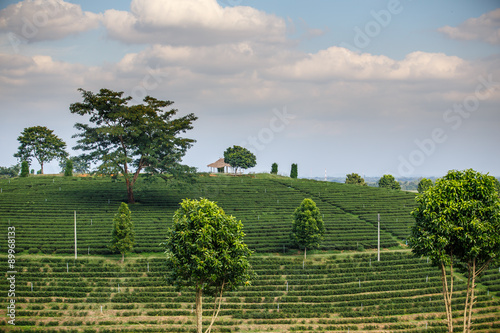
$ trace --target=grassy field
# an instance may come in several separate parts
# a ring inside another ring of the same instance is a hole
[[[0,250],[0,266],[6,277],[0,281],[0,331],[47,332],[190,332],[194,330],[194,294],[188,290],[178,292],[165,283],[161,243],[179,202],[184,198],[206,197],[217,202],[227,212],[242,220],[246,236],[245,242],[256,252],[251,260],[258,277],[252,285],[227,294],[214,332],[446,332],[445,317],[438,269],[430,265],[426,258],[413,258],[404,243],[413,222],[409,214],[414,204],[414,193],[263,175],[239,177],[201,175],[196,183],[188,186],[169,186],[164,183],[139,183],[135,192],[139,203],[131,206],[137,241],[135,253],[128,256],[124,264],[118,264],[119,257],[108,252],[113,216],[126,196],[125,183],[107,178],[59,177],[49,176],[0,180]],[[291,248],[288,241],[293,211],[305,197],[313,198],[324,216],[327,233],[321,249],[311,252],[305,265],[299,251]],[[500,332],[500,270],[492,266],[480,280],[474,319],[475,332]],[[8,280],[7,233],[9,225],[15,227],[16,261],[16,326],[9,325],[6,313],[10,285]],[[454,310],[458,326],[465,285],[459,275],[455,282]],[[381,215],[381,261],[377,262],[377,214]],[[74,210],[77,214],[78,260],[74,259]],[[205,313],[208,320],[213,300],[205,297]]]

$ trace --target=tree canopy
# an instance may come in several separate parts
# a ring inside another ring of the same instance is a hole
[[[275,174],[275,176],[278,172],[278,165],[277,163],[273,163],[271,167],[271,174]]]
[[[381,188],[385,188],[399,190],[401,189],[401,187],[400,183],[396,181],[394,177],[391,175],[384,175],[379,179],[378,184],[378,186]]]
[[[239,168],[243,169],[247,169],[256,166],[256,156],[247,149],[240,146],[235,146],[227,148],[224,154],[224,161],[230,165],[234,169],[236,173]]]
[[[135,243],[135,234],[133,228],[133,223],[131,217],[131,211],[126,203],[122,202],[117,212],[114,217],[113,221],[112,238],[110,248],[111,250],[122,254],[122,264],[124,260],[125,253],[131,251]]]
[[[293,163],[291,166],[290,178],[296,179],[298,176],[298,168],[297,164]]]
[[[307,248],[318,248],[323,238],[325,231],[324,223],[320,212],[315,203],[312,199],[305,198],[300,205],[294,212],[293,216],[292,229],[290,236],[292,243],[300,248],[304,248],[304,257],[306,257]]]
[[[413,228],[409,242],[413,253],[419,256],[428,256],[434,264],[441,268],[443,284],[443,292],[447,313],[449,333],[453,331],[452,324],[451,299],[453,292],[453,268],[454,262],[458,262],[465,272],[468,282],[464,315],[464,332],[470,331],[472,310],[472,306],[474,302],[474,292],[475,280],[488,266],[493,261],[499,260],[500,252],[500,202],[495,186],[495,178],[469,169],[464,171],[451,171],[426,191],[416,197],[417,206],[412,212],[416,222]],[[449,265],[451,278],[449,287],[446,272]]]
[[[81,132],[73,136],[78,138],[78,143],[74,148],[86,152],[80,156],[88,162],[98,163],[98,172],[109,174],[122,174],[125,178],[129,203],[135,203],[133,192],[133,187],[139,175],[142,170],[167,178],[180,173],[193,170],[180,164],[182,158],[196,140],[180,137],[179,135],[193,128],[191,123],[198,118],[191,114],[177,118],[172,118],[178,113],[177,109],[163,110],[170,107],[174,102],[167,100],[161,100],[148,96],[144,98],[144,104],[128,105],[132,97],[124,97],[122,92],[117,92],[102,88],[99,93],[95,94],[90,91],[79,89],[82,94],[83,102],[70,104],[70,112],[84,116],[89,116],[89,122],[95,125],[83,123],[76,123],[75,128]]]
[[[32,158],[35,158],[41,166],[41,174],[43,174],[44,168],[44,163],[49,162],[55,159],[64,160],[68,155],[66,151],[66,143],[54,134],[53,131],[43,126],[35,126],[31,127],[25,128],[17,140],[22,144],[18,147],[18,152],[13,156],[18,158],[22,161],[27,161],[30,165]]]
[[[422,193],[424,192],[432,186],[433,186],[433,184],[432,180],[425,178],[423,178],[419,181],[418,186],[418,193]]]
[[[367,186],[364,179],[358,174],[356,173],[350,173],[352,174],[347,174],[346,177],[345,184],[351,184],[363,186]]]
[[[174,214],[172,227],[168,229],[165,243],[168,281],[179,288],[186,287],[193,287],[196,293],[197,332],[202,332],[202,296],[204,292],[219,298],[219,310],[223,291],[232,290],[241,285],[249,284],[253,274],[248,259],[252,253],[243,241],[244,236],[242,223],[234,217],[225,213],[215,202],[203,198],[199,200],[184,199],[180,204],[180,208]],[[211,323],[207,331],[209,331],[218,313],[214,311]]]

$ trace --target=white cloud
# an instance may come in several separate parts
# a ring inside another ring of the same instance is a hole
[[[48,40],[55,40],[63,38],[69,35],[78,33],[97,28],[102,15],[89,12],[83,12],[80,6],[59,0],[26,0],[12,5],[0,11],[0,32],[4,32],[12,34],[19,40],[29,42],[27,43]]]
[[[379,56],[366,53],[360,54],[341,47],[331,47],[314,54],[310,54],[293,64],[286,64],[269,70],[270,74],[285,78],[310,81],[349,80],[409,80],[432,79],[444,79],[457,78],[463,75],[468,65],[463,59],[455,56],[450,56],[440,53],[429,53],[417,51],[409,54],[401,61],[394,60],[386,56]]]
[[[438,29],[438,31],[453,39],[472,40],[481,40],[491,44],[500,44],[500,8],[484,14],[477,18],[471,18],[465,21],[456,27],[445,26]]]
[[[284,20],[273,15],[268,14],[250,7],[240,6],[223,8],[214,0],[173,0],[169,1],[157,0],[132,0],[130,12],[111,10],[105,12],[103,21],[110,37],[128,43],[156,43],[174,45],[210,45],[222,43],[232,43],[238,41],[285,42],[286,26]]]

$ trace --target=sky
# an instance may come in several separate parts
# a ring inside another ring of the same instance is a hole
[[[299,177],[341,177],[354,172],[368,177],[391,174],[397,177],[443,176],[449,170],[470,168],[500,177],[500,1],[362,0],[347,1],[335,0],[140,0],[124,1],[0,0],[0,166],[16,165],[17,138],[25,127],[46,126],[67,143],[70,155],[77,156],[74,124],[88,119],[70,113],[69,104],[83,101],[78,87],[97,93],[101,87],[122,92],[140,104],[145,96],[174,101],[180,117],[193,112],[198,118],[193,124],[194,128],[182,135],[197,140],[182,161],[204,173],[232,145],[244,146],[256,155],[257,165],[246,172],[269,172],[276,161],[280,174],[289,175],[292,163],[298,163]],[[58,162],[43,166],[46,173],[59,173]],[[31,168],[39,169],[35,161]]]

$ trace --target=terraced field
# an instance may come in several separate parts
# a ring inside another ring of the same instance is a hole
[[[251,262],[259,277],[252,285],[224,295],[225,301],[215,332],[310,332],[335,331],[446,332],[440,288],[441,283],[436,269],[427,264],[425,259],[415,259],[406,252],[387,252],[381,262],[377,262],[374,254],[314,256],[303,269],[301,258],[281,257],[255,257]],[[39,330],[50,331],[100,332],[190,332],[194,330],[193,315],[194,293],[188,291],[178,292],[164,283],[163,258],[131,259],[124,266],[102,258],[95,259],[87,256],[80,259],[45,257],[21,259],[18,264],[22,269],[16,292],[18,305],[15,329],[6,326],[6,319],[0,322],[0,330],[32,332]],[[482,288],[478,294],[477,313],[475,320],[475,331],[495,332],[500,328],[499,301]],[[457,302],[463,302],[464,282],[456,281],[455,311],[457,318],[460,310]],[[205,316],[211,315],[212,298],[205,298]],[[1,285],[3,293],[6,287],[4,280]]]
[[[160,245],[181,198],[207,197],[244,222],[247,243],[256,252],[250,261],[258,276],[252,285],[224,295],[225,301],[214,332],[446,332],[439,271],[424,258],[413,258],[403,244],[412,222],[409,214],[414,204],[414,193],[267,176],[247,177],[211,177],[204,175],[195,184],[182,187],[142,183],[135,192],[140,203],[131,206],[136,232],[136,254],[127,258],[125,264],[118,264],[118,256],[109,256],[107,247],[110,239],[112,219],[121,201],[126,199],[125,184],[101,178],[36,177],[25,179],[0,180],[0,230],[0,270],[8,272],[6,250],[8,225],[16,227],[16,327],[8,325],[6,313],[9,285],[6,272],[0,282],[0,332],[194,332],[194,293],[187,290],[180,292],[167,285],[164,278],[165,270]],[[321,249],[309,255],[305,265],[296,250],[290,249],[288,239],[293,211],[306,196],[316,201],[324,217],[327,233]],[[475,307],[474,328],[477,332],[500,332],[500,269],[492,266],[479,281],[477,303]],[[455,281],[454,312],[458,331],[465,286],[463,278],[458,275]],[[376,256],[377,212],[381,215],[383,253],[379,263]],[[78,260],[74,259],[74,214],[77,210]],[[205,297],[205,316],[210,315],[213,299]]]
[[[293,211],[305,197],[311,197],[318,205],[324,217],[326,233],[321,250],[342,250],[371,249],[377,247],[377,213],[381,213],[381,247],[388,248],[398,246],[407,237],[411,223],[409,213],[414,203],[414,194],[405,192],[325,182],[264,177],[206,177],[200,177],[196,184],[183,187],[168,187],[165,183],[145,184],[138,186],[136,193],[139,203],[130,207],[133,214],[137,241],[136,252],[161,252],[160,244],[179,202],[184,198],[206,197],[215,201],[229,213],[242,220],[247,235],[246,242],[251,248],[260,253],[271,252],[289,252],[289,235]],[[122,201],[126,200],[125,183],[112,181],[108,178],[33,177],[24,179],[0,180],[0,227],[5,228],[10,223],[18,228],[18,237],[16,241],[18,249],[49,254],[74,253],[74,210],[77,215],[78,252],[82,254],[107,254],[113,216]],[[5,239],[6,235],[1,234],[0,239]]]

